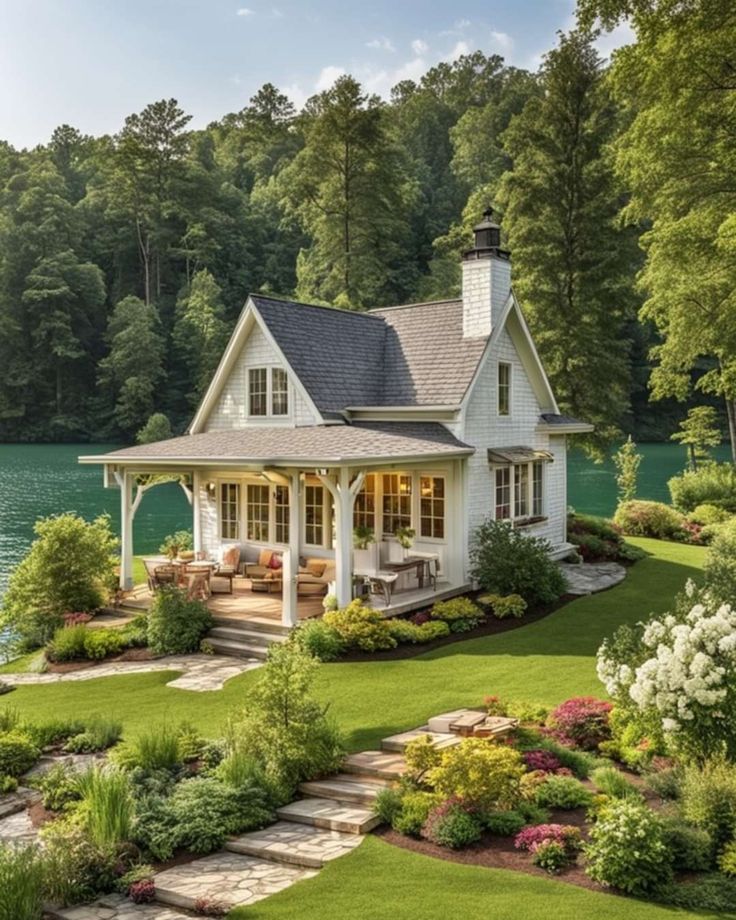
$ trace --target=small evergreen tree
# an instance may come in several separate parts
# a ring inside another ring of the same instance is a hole
[[[630,435],[614,455],[613,459],[616,470],[616,481],[618,489],[618,504],[635,499],[637,492],[638,473],[642,458],[637,450],[637,446]]]
[[[154,413],[149,418],[145,425],[136,433],[136,440],[138,444],[145,444],[157,442],[171,438],[173,433],[171,427],[168,417],[162,413]]]
[[[719,446],[721,442],[721,433],[717,425],[717,413],[714,407],[708,406],[698,406],[689,410],[686,419],[680,423],[680,431],[673,434],[670,438],[688,447],[689,463],[692,470],[697,470],[698,461],[711,459],[708,448]]]

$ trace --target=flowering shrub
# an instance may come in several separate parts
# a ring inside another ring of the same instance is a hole
[[[655,713],[658,717],[662,728],[683,751],[701,759],[725,748],[730,759],[736,758],[736,610],[725,604],[719,606],[708,590],[697,591],[693,583],[689,581],[685,594],[674,613],[650,619],[643,629],[639,642],[632,635],[628,646],[617,638],[603,644],[598,654],[598,674],[610,695],[618,698],[623,705],[634,706],[642,713]]]
[[[144,879],[132,883],[128,890],[128,896],[134,903],[138,904],[149,903],[153,901],[155,897],[155,883],[150,879]]]
[[[445,796],[458,796],[468,804],[482,810],[508,806],[513,807],[520,797],[520,780],[524,773],[524,769],[520,754],[511,748],[483,739],[470,737],[465,739],[458,745],[443,752],[441,764],[428,772],[427,779],[434,788]]]
[[[470,630],[483,621],[484,615],[480,608],[467,597],[457,597],[449,600],[436,602],[433,606],[431,612],[432,619],[446,622],[452,632],[462,632]]]
[[[683,517],[674,509],[663,503],[651,501],[633,500],[620,503],[614,515],[614,522],[627,535],[652,537],[660,539],[673,539],[682,535]]]
[[[523,752],[522,757],[529,771],[541,771],[545,773],[557,773],[562,768],[562,764],[554,754],[548,751],[540,749],[535,749]]]
[[[567,854],[573,857],[582,849],[582,839],[580,829],[572,825],[552,824],[540,824],[525,828],[516,835],[514,842],[515,848],[532,852],[543,844],[553,842],[561,846]]]
[[[219,918],[224,917],[230,912],[233,906],[221,901],[206,897],[200,897],[195,900],[194,907],[195,913],[202,916]]]
[[[473,843],[480,839],[482,832],[481,824],[473,809],[468,808],[460,798],[450,797],[432,810],[429,814],[422,830],[422,836],[438,845],[454,849],[460,849]]]
[[[489,695],[484,698],[484,703],[488,716],[507,716],[507,705],[496,695]]]
[[[534,864],[552,874],[557,874],[570,864],[573,860],[568,854],[565,849],[561,844],[554,841],[546,841],[535,847],[532,856],[532,860]]]
[[[585,849],[588,865],[586,870],[589,876],[604,885],[614,887],[634,895],[645,895],[653,893],[662,888],[670,881],[672,856],[665,843],[662,828],[656,815],[644,805],[631,800],[616,800],[601,812],[598,822],[593,825],[590,832],[591,842]]]
[[[66,613],[63,617],[64,626],[68,627],[80,625],[84,625],[92,619],[91,613],[79,612],[74,613]]]
[[[596,749],[599,743],[611,737],[608,725],[608,717],[613,705],[609,702],[600,700],[590,697],[575,697],[564,702],[554,709],[550,716],[551,726],[561,732],[567,737],[571,738],[582,748],[592,750]]]

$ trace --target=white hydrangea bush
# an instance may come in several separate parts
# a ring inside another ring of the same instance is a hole
[[[731,755],[736,755],[736,610],[727,604],[720,604],[706,591],[698,591],[690,581],[676,612],[652,619],[646,624],[636,642],[632,631],[603,644],[598,654],[597,671],[609,694],[625,706],[633,705],[642,713],[656,713],[663,729],[680,746],[700,756],[726,748]]]

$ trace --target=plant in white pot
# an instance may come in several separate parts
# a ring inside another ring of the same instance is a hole
[[[404,561],[413,544],[416,533],[414,529],[409,527],[400,526],[395,529],[394,534],[395,542],[389,542],[389,557],[391,562],[399,562]]]
[[[377,551],[378,547],[375,541],[375,535],[373,529],[364,525],[359,525],[354,528],[353,534],[354,544],[353,566],[355,571],[362,571],[367,572],[376,571],[378,567]]]

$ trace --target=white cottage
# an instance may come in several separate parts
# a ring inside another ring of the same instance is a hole
[[[500,247],[500,231],[489,210],[475,230],[475,246],[463,255],[461,299],[384,308],[358,313],[252,294],[248,299],[220,363],[186,435],[161,442],[80,458],[83,463],[104,463],[107,483],[121,488],[122,530],[121,588],[132,587],[134,487],[141,474],[166,472],[185,476],[191,487],[195,552],[202,561],[238,557],[239,573],[232,605],[253,609],[252,598],[265,590],[280,603],[283,625],[296,624],[303,599],[333,592],[342,606],[357,592],[367,591],[373,603],[396,613],[418,608],[437,597],[458,594],[469,588],[469,544],[475,527],[489,514],[548,540],[551,554],[561,558],[571,550],[566,540],[566,435],[593,430],[587,423],[561,415],[512,286],[509,254]],[[368,550],[354,550],[354,527],[373,533]],[[411,549],[402,548],[395,537],[404,528],[415,531]]]

